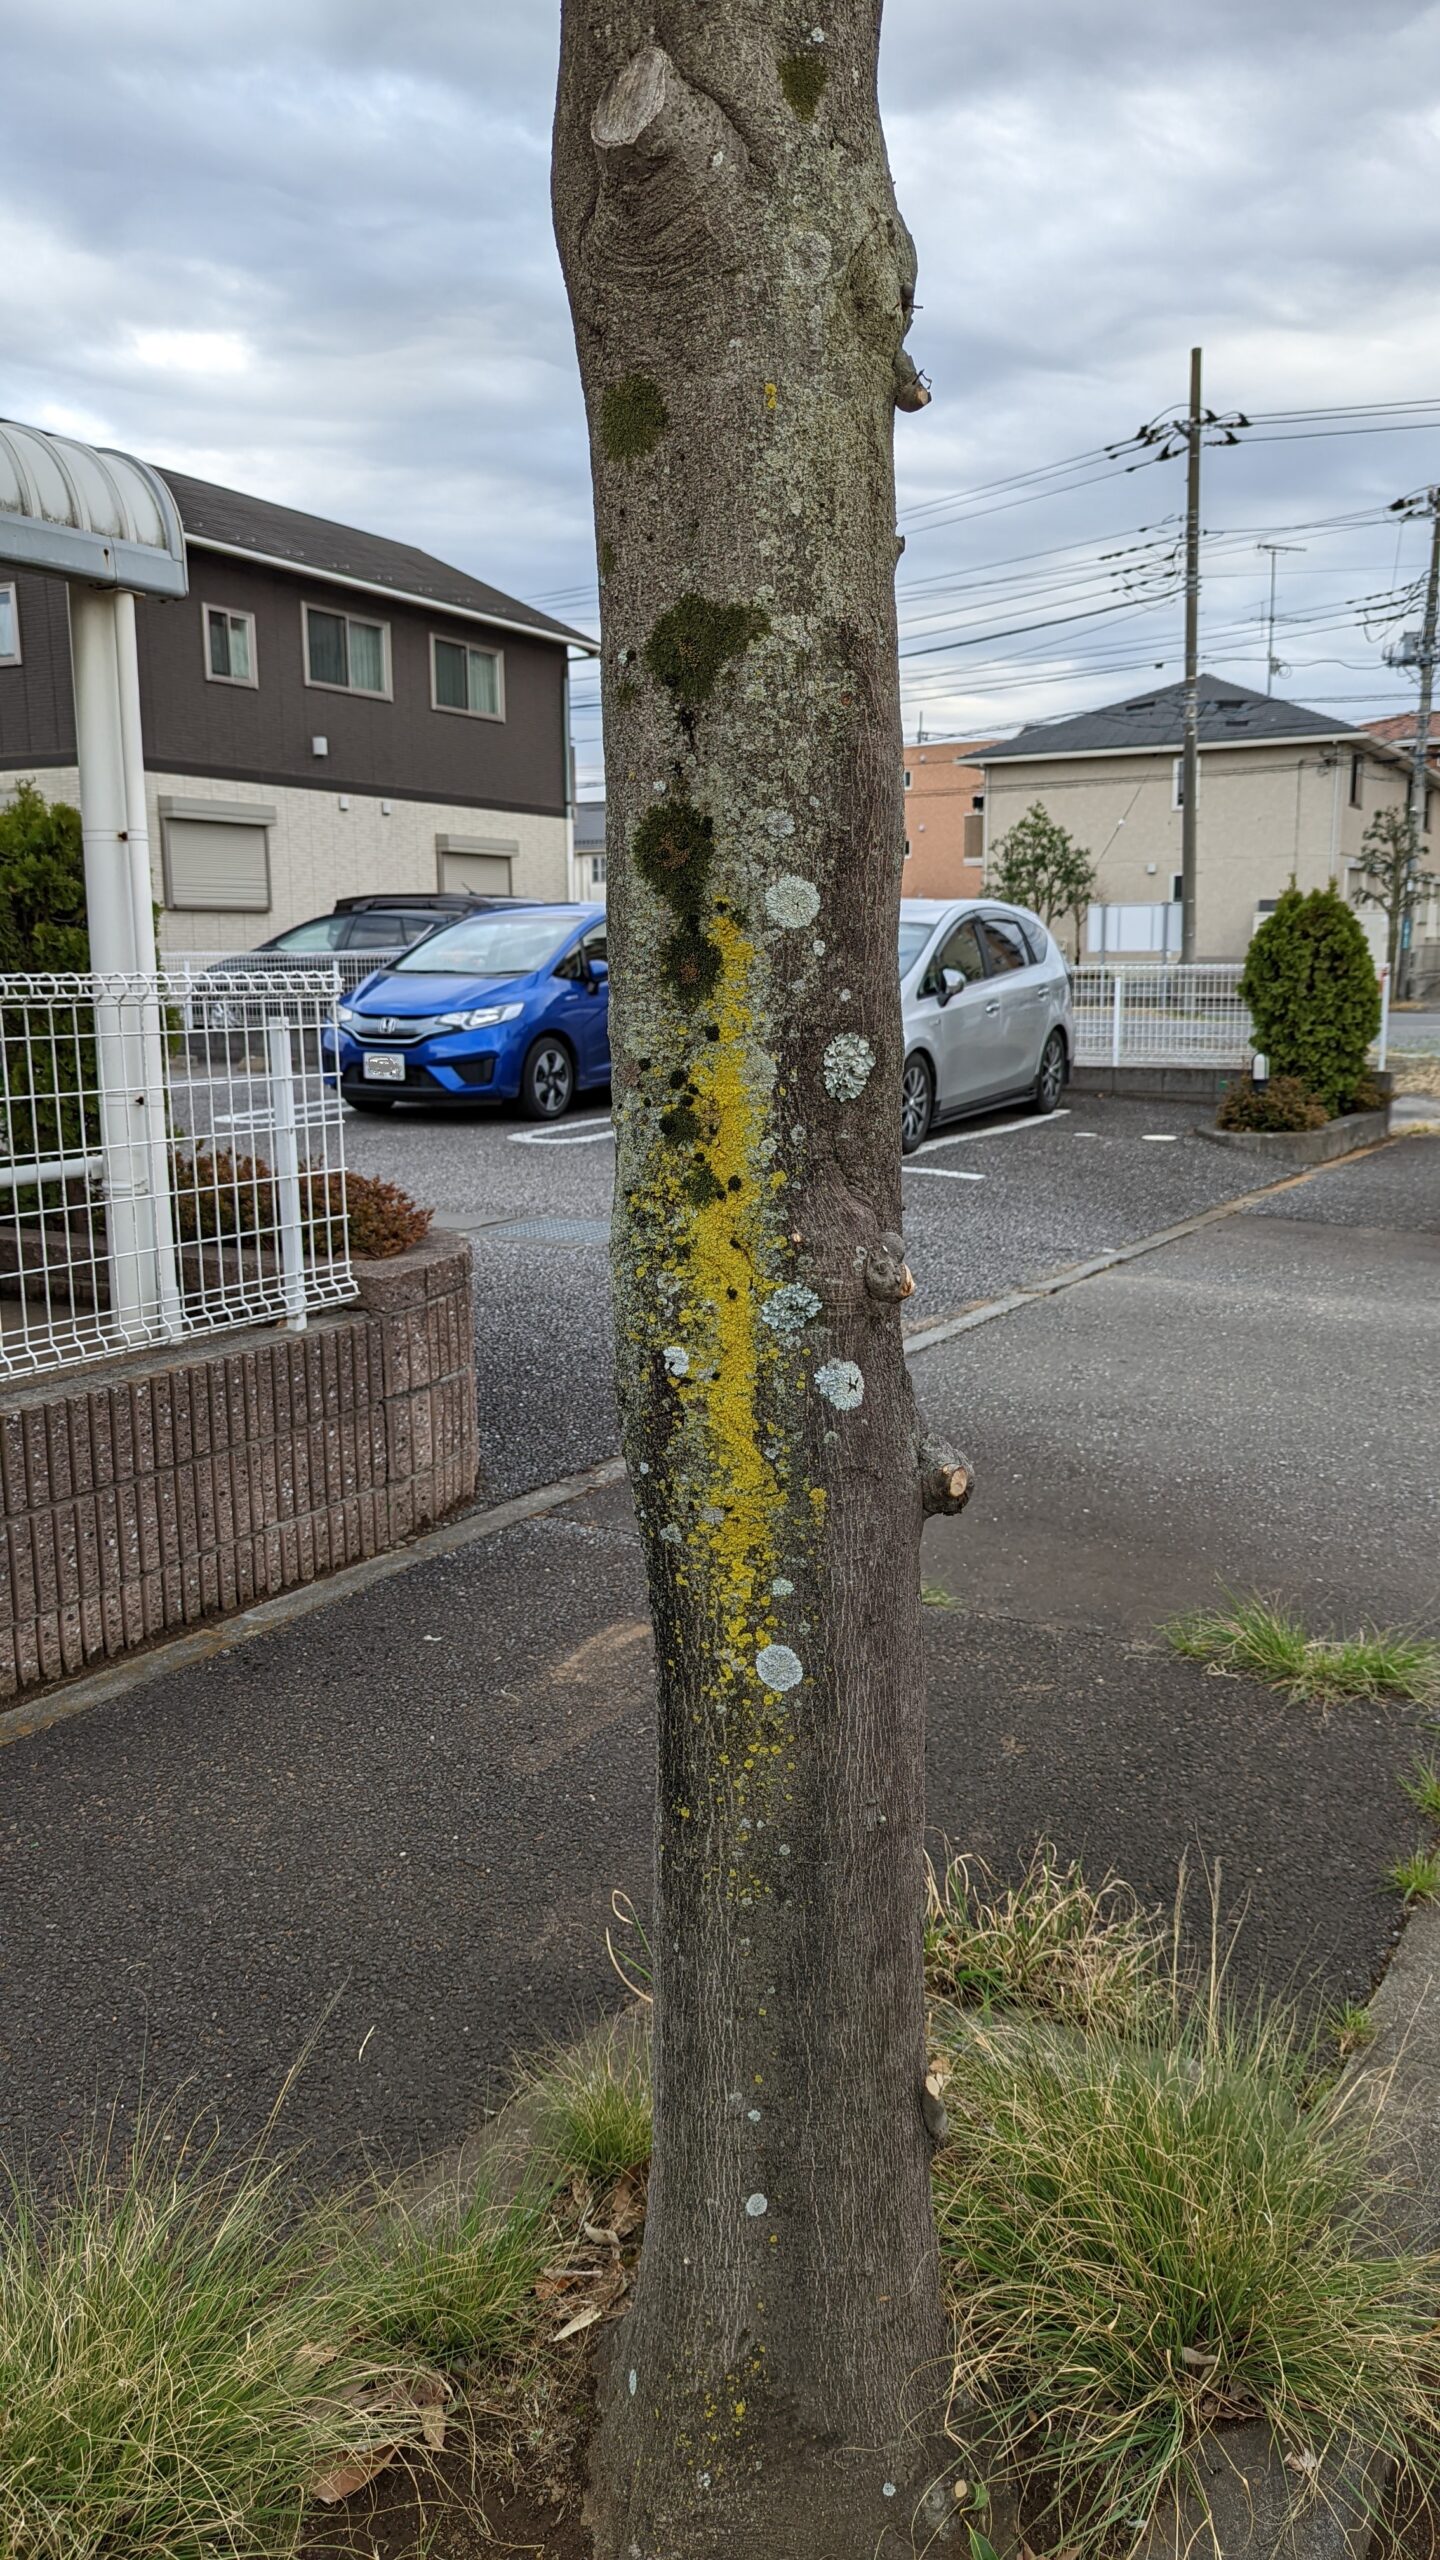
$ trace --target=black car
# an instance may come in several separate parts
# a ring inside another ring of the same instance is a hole
[[[337,899],[332,913],[295,925],[249,952],[226,955],[213,961],[197,980],[188,1007],[188,1028],[198,1034],[246,1032],[273,1018],[273,1010],[225,992],[224,979],[246,973],[329,971],[338,965],[342,992],[348,992],[388,954],[407,949],[439,926],[481,911],[527,906],[531,901],[457,891],[373,893]]]

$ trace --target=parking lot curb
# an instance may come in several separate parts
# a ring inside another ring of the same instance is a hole
[[[1249,1209],[1279,1193],[1313,1181],[1341,1164],[1352,1164],[1362,1155],[1377,1153],[1397,1141],[1391,1135],[1363,1149],[1270,1182],[1152,1234],[1069,1265],[931,1324],[922,1320],[904,1336],[906,1358],[946,1342],[975,1327],[1045,1299],[1075,1285],[1176,1243]]]

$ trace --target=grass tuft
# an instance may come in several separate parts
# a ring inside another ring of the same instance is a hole
[[[1373,2044],[1377,2031],[1368,2003],[1345,2002],[1333,2013],[1328,2022],[1329,2031],[1341,2060],[1346,2061]]]
[[[1402,1782],[1404,1791],[1420,1811],[1431,1821],[1440,1822],[1440,1771],[1433,1762],[1417,1764],[1410,1777]]]
[[[1417,1902],[1430,1902],[1440,1898],[1440,1846],[1423,1846],[1394,1864],[1386,1873],[1386,1882],[1401,1895],[1407,1906]]]
[[[935,2166],[940,2231],[957,2339],[953,2430],[961,2443],[973,2418],[1047,2501],[1059,2537],[1079,2553],[1134,2546],[1160,2499],[1202,2484],[1194,2450],[1223,2420],[1265,2420],[1298,2473],[1309,2473],[1351,2429],[1410,2478],[1432,2476],[1440,2450],[1440,2343],[1434,2318],[1440,2261],[1373,2254],[1372,2116],[1352,2087],[1313,2083],[1310,2052],[1276,2016],[1239,2024],[1204,2003],[1162,2042],[1096,2029],[1084,2038],[1042,2024],[1024,2035],[975,2024],[949,2089],[950,2137]]]
[[[1431,1701],[1440,1689],[1440,1647],[1403,1631],[1378,1629],[1339,1639],[1311,1637],[1302,1622],[1262,1596],[1232,1597],[1222,1610],[1193,1612],[1168,1622],[1161,1631],[1176,1652],[1282,1689],[1298,1701],[1332,1704],[1353,1699]]]
[[[601,2181],[647,2166],[652,2146],[652,2100],[648,2054],[641,2047],[611,2039],[600,2048],[560,2054],[527,2075],[535,2100],[535,2161],[542,2173],[558,2178],[573,2172]]]
[[[1003,1886],[980,1861],[956,1860],[940,1871],[927,1870],[926,1981],[930,2000],[955,2009],[989,2011],[1016,2009],[1086,2029],[1104,2025],[1120,2032],[1135,2031],[1170,2008],[1174,1993],[1168,1939],[1113,1875],[1092,1889],[1077,1862],[1061,1866],[1052,1847],[1042,1842],[1018,1885]]]
[[[228,2167],[163,2111],[145,2118],[128,2146],[99,2136],[80,2151],[59,2194],[44,2196],[17,2174],[0,2193],[0,2560],[287,2560],[297,2547],[311,2493],[338,2474],[364,2478],[393,2454],[423,2460],[448,2392],[434,2366],[511,2357],[524,2341],[535,2280],[547,2256],[544,2207],[530,2200],[500,2210],[486,2196],[450,2198],[420,2215],[394,2195],[299,2210],[287,2164],[256,2151]]]
[[[484,2186],[472,2192],[452,2185],[417,2209],[393,2193],[348,2236],[338,2255],[337,2276],[350,2329],[368,2349],[408,2350],[441,2367],[519,2353],[534,2319],[534,2286],[553,2249],[548,2197],[531,2192],[508,2204],[500,2204]]]

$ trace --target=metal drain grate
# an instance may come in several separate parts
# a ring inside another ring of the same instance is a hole
[[[606,1219],[571,1219],[538,1217],[505,1222],[488,1226],[476,1232],[484,1238],[505,1241],[533,1241],[567,1244],[608,1242],[610,1234],[610,1222]]]

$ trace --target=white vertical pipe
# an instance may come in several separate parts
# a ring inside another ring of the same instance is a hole
[[[132,980],[138,961],[128,855],[128,815],[114,592],[76,585],[69,589],[77,744],[91,964],[95,972]],[[112,1323],[127,1342],[145,1339],[153,1306],[153,1233],[148,1213],[150,1182],[142,1049],[122,998],[105,994],[94,1005]]]
[[[306,1330],[307,1322],[299,1165],[298,1119],[289,1025],[284,1021],[268,1024],[266,1031],[270,1088],[276,1216],[286,1314],[285,1326],[288,1331]]]
[[[121,590],[114,599],[117,671],[126,810],[127,864],[136,968],[149,985],[140,997],[143,1107],[148,1136],[148,1214],[153,1298],[166,1338],[178,1339],[182,1329],[182,1303],[174,1224],[164,1040],[159,995],[153,985],[157,966],[134,596]]]
[[[1378,1046],[1378,1069],[1384,1071],[1387,1063],[1391,997],[1391,971],[1388,962],[1380,968],[1381,1000],[1381,1017]]]
[[[1118,1068],[1122,1062],[1123,1028],[1123,973],[1117,965],[1114,972],[1112,1003],[1112,1066]]]

